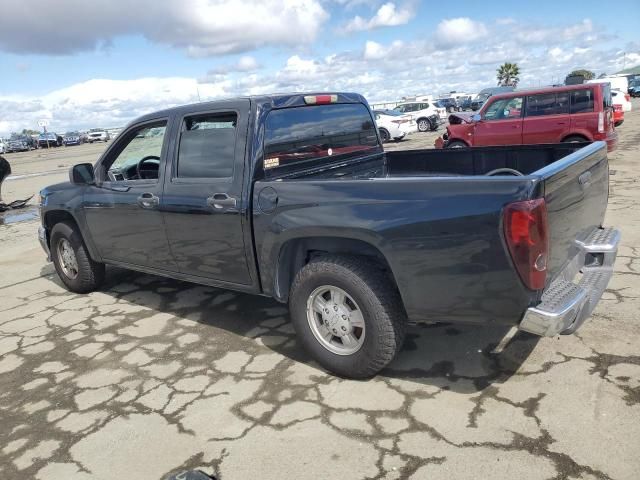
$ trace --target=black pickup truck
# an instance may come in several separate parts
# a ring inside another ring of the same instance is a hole
[[[289,304],[292,322],[304,347],[319,364],[340,375],[359,378],[371,376],[388,364],[402,345],[407,321],[452,322],[511,325],[542,336],[573,333],[593,311],[611,276],[620,236],[617,230],[602,228],[608,197],[608,167],[606,143],[521,146],[446,150],[384,151],[367,101],[356,93],[260,96],[189,105],[147,115],[131,123],[94,164],[77,165],[70,170],[70,182],[51,186],[42,190],[40,240],[66,287],[77,293],[98,289],[105,275],[105,264],[271,297]]]

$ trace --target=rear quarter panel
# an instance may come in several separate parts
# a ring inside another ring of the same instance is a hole
[[[502,177],[412,178],[406,177],[374,180],[302,181],[260,181],[255,184],[253,210],[255,247],[263,288],[267,294],[273,290],[274,277],[281,248],[288,240],[313,236],[334,236],[363,240],[378,249],[389,263],[410,319],[419,320],[515,324],[532,300],[533,293],[523,288],[503,243],[502,226],[502,208],[507,203],[532,197],[539,181],[532,177]],[[277,208],[271,213],[261,212],[258,200],[264,188],[277,191]]]

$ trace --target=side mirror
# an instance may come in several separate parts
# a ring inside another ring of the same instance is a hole
[[[481,119],[481,115],[479,114],[475,114],[471,117],[474,122],[479,122]]]
[[[93,165],[90,163],[83,163],[71,167],[69,174],[70,174],[70,182],[74,184],[81,185],[91,185],[95,184],[95,178]]]

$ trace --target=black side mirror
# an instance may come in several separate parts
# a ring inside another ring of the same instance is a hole
[[[70,179],[71,183],[79,185],[91,185],[95,184],[95,178],[93,165],[90,163],[81,163],[83,164],[74,165],[70,170]]]

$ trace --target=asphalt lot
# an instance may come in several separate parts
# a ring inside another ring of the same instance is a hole
[[[271,300],[109,268],[105,288],[85,297],[64,291],[36,241],[38,221],[33,208],[0,217],[0,479],[14,480],[156,479],[194,467],[225,480],[361,478],[400,479],[637,479],[640,471],[640,281],[640,200],[638,162],[640,139],[640,103],[637,99],[620,130],[620,147],[611,157],[611,193],[606,223],[621,228],[623,237],[614,278],[590,321],[574,336],[539,339],[518,334],[501,354],[490,353],[507,330],[442,324],[410,327],[403,353],[378,377],[364,382],[342,380],[322,372],[297,346],[285,307]],[[66,179],[70,164],[95,160],[104,144],[7,155],[14,175],[2,188],[6,201],[29,196],[45,185]],[[429,148],[437,134],[417,134],[387,148]]]

